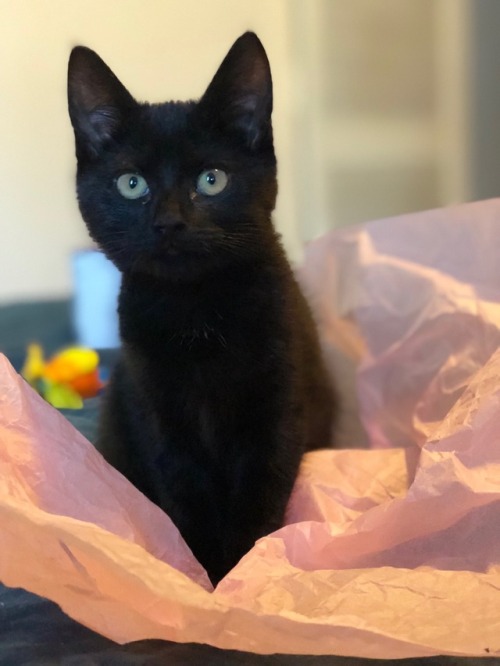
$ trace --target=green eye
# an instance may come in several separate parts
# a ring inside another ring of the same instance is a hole
[[[197,182],[197,191],[202,194],[208,196],[213,196],[218,194],[224,190],[228,182],[228,176],[223,170],[217,169],[210,169],[202,172],[199,176]]]
[[[145,196],[149,193],[149,188],[146,180],[141,175],[130,173],[126,173],[119,177],[116,182],[117,189],[122,196],[127,199],[138,199]]]

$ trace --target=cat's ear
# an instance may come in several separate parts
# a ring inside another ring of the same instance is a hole
[[[237,132],[243,139],[248,147],[254,148],[263,142],[272,142],[271,114],[273,101],[272,90],[272,81],[269,62],[261,42],[253,32],[246,32],[233,45],[224,59],[201,100],[198,108],[208,122],[222,130]]]
[[[137,103],[110,69],[94,51],[85,47],[79,46],[73,49],[70,56],[68,68],[68,104],[70,117],[74,128],[78,155],[96,156],[107,143],[119,132],[125,117]]]

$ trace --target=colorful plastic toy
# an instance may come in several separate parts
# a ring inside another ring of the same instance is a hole
[[[94,350],[78,347],[67,348],[45,361],[43,351],[39,344],[29,344],[27,351],[27,355],[21,374],[30,385],[48,402],[57,408],[79,409],[83,407],[83,399],[96,396],[103,387],[103,383],[99,376],[99,355]]]

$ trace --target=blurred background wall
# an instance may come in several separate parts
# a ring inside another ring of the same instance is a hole
[[[303,243],[331,227],[498,194],[500,190],[500,39],[500,0],[251,0],[14,0],[0,0],[0,302],[67,295],[72,291],[71,252],[90,245],[75,202],[73,138],[66,110],[66,64],[71,47],[82,42],[96,50],[137,98],[153,101],[199,97],[234,39],[248,28],[258,32],[271,60],[275,87],[274,122],[279,163],[280,191],[276,222],[291,258],[298,261]]]

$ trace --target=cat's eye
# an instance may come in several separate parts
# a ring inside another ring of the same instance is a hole
[[[223,170],[217,169],[210,169],[204,171],[198,176],[196,188],[198,193],[208,196],[213,196],[218,194],[226,188],[228,181],[228,176]]]
[[[120,176],[116,181],[116,185],[119,192],[124,198],[131,199],[138,199],[145,196],[149,193],[149,188],[146,180],[138,174],[131,173],[127,173]]]

